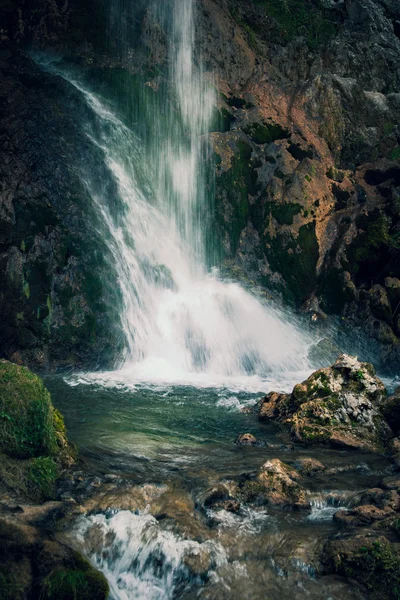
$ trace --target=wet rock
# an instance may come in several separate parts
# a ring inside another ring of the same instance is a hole
[[[373,535],[369,536],[363,535],[330,540],[325,544],[322,554],[322,560],[326,572],[339,574],[348,578],[354,579],[367,587],[373,599],[380,600],[396,600],[400,583],[400,554],[396,544],[392,544],[386,537]]]
[[[49,539],[46,535],[45,530],[21,523],[19,518],[2,516],[0,522],[0,596],[6,600],[22,599],[36,597],[38,590],[40,598],[47,600],[58,598],[62,600],[78,597],[84,600],[94,599],[99,600],[105,600],[109,593],[109,586],[104,576],[93,568],[91,564],[81,555],[63,544]]]
[[[378,285],[374,285],[371,289],[369,293],[370,295],[371,311],[374,316],[390,324],[392,320],[392,309],[386,291],[382,286]]]
[[[241,434],[235,439],[235,444],[239,446],[254,446],[257,444],[257,440],[255,436],[249,433],[243,433],[245,434]]]
[[[304,489],[297,483],[300,477],[299,473],[291,467],[278,459],[273,459],[263,464],[257,474],[253,477],[243,477],[238,486],[238,496],[244,503],[263,504],[297,510],[310,508]]]
[[[284,413],[285,407],[290,399],[290,395],[273,392],[271,392],[264,398],[260,402],[258,406],[258,417],[260,421],[267,421],[273,419],[280,418]]]
[[[400,477],[398,476],[394,476],[390,477],[387,477],[380,481],[379,483],[379,487],[390,490],[399,490],[400,492]]]
[[[394,469],[396,470],[400,470],[400,452],[397,453],[391,456],[391,460],[393,464]]]
[[[396,454],[400,452],[400,438],[398,437],[397,437],[390,440],[387,447],[388,451],[392,453],[392,454]]]
[[[382,398],[380,405],[381,411],[387,421],[394,432],[396,433],[400,431],[400,387],[398,387],[390,397],[386,398]]]
[[[210,508],[219,503],[229,500],[231,497],[230,490],[228,486],[222,483],[219,483],[206,490],[198,499],[197,504],[206,508]]]
[[[296,469],[303,475],[308,476],[313,476],[326,470],[326,466],[316,459],[312,458],[302,458],[295,462]]]
[[[205,578],[212,565],[212,560],[210,555],[207,551],[202,548],[190,548],[186,553],[183,558],[183,562],[190,572],[192,576],[197,577]]]
[[[400,279],[393,277],[387,277],[384,281],[386,291],[389,299],[394,310],[396,309],[397,305],[400,301]]]
[[[336,513],[333,518],[334,522],[338,525],[344,526],[359,527],[370,525],[378,521],[382,521],[395,515],[395,512],[389,508],[381,509],[373,505],[362,505],[349,511],[345,510],[341,510]]]
[[[259,420],[277,420],[289,427],[294,440],[309,445],[317,443],[328,444],[335,447],[381,452],[392,434],[385,420],[378,409],[386,395],[384,385],[376,376],[374,368],[369,363],[361,363],[356,358],[345,355],[341,355],[332,367],[320,369],[314,373],[304,382],[295,386],[291,394],[279,394],[272,392],[259,403]]]
[[[324,338],[316,344],[311,347],[309,353],[309,359],[314,366],[318,367],[322,367],[327,364],[332,364],[338,357],[341,353],[340,348],[334,344],[329,338]]]
[[[374,505],[379,508],[384,510],[389,509],[396,511],[400,510],[400,496],[397,490],[398,489],[386,490],[379,487],[375,487],[377,488],[372,488],[362,493],[359,500],[359,505],[369,504],[370,505]]]
[[[234,513],[238,513],[240,510],[241,506],[239,502],[237,500],[233,499],[228,499],[216,504],[219,509],[219,507],[226,511]]]
[[[0,143],[3,149],[2,185],[0,192],[0,287],[2,291],[0,303],[0,342],[3,356],[39,368],[98,362],[111,363],[121,347],[118,310],[118,288],[112,275],[112,256],[100,232],[101,224],[89,192],[91,175],[93,183],[103,181],[117,206],[117,193],[111,179],[105,184],[106,171],[103,157],[80,129],[81,118],[91,123],[84,100],[64,78],[47,73],[23,52],[4,52],[0,58]]]

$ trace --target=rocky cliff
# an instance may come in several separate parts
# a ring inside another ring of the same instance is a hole
[[[215,172],[215,226],[225,271],[266,287],[316,320],[335,313],[353,325],[360,325],[382,346],[384,363],[398,365],[400,341],[400,8],[396,0],[200,0],[197,44],[207,72],[219,91],[217,129],[210,136],[210,165]],[[119,305],[112,286],[107,283],[107,267],[112,259],[97,232],[88,200],[77,176],[77,155],[90,156],[92,174],[102,168],[87,140],[79,139],[74,122],[75,111],[83,110],[70,88],[58,78],[44,73],[22,53],[9,53],[16,48],[50,49],[63,54],[89,72],[115,77],[115,73],[146,71],[146,84],[156,91],[161,75],[153,69],[166,63],[166,45],[162,22],[157,21],[145,3],[126,4],[122,21],[113,21],[113,3],[69,2],[44,1],[34,10],[30,3],[2,1],[0,5],[2,55],[0,92],[3,110],[0,130],[7,155],[2,176],[0,253],[2,262],[1,313],[3,324],[0,342],[6,357],[23,350],[24,360],[55,363],[86,362],[94,356],[115,355],[119,342],[117,317],[112,308]],[[132,40],[122,55],[120,39]],[[108,343],[107,331],[115,331]]]

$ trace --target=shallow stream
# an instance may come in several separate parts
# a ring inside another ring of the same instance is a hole
[[[357,493],[373,486],[391,470],[388,461],[379,456],[335,450],[293,448],[285,435],[273,426],[258,423],[255,413],[242,413],[241,408],[252,406],[261,394],[254,392],[240,392],[228,389],[137,385],[133,387],[77,383],[77,378],[50,377],[46,381],[57,406],[64,414],[70,437],[92,469],[103,476],[129,479],[134,487],[122,492],[130,497],[122,500],[122,504],[135,504],[135,495],[149,489],[140,509],[120,510],[121,498],[89,512],[74,523],[69,539],[89,557],[109,578],[113,600],[156,600],[200,598],[244,600],[310,598],[347,600],[366,597],[356,585],[334,577],[317,577],[318,551],[326,537],[338,530],[332,521],[333,513],[341,507],[350,507]],[[323,474],[302,481],[310,496],[311,511],[297,512],[261,507],[242,507],[238,513],[206,508],[203,501],[207,491],[221,481],[230,481],[245,473],[253,472],[269,458],[278,458],[294,466],[297,459],[310,456],[319,459],[330,471],[328,476]],[[234,444],[236,435],[248,431],[269,445],[264,447],[239,447]]]

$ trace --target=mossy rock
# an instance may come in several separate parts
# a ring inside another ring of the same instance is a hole
[[[390,543],[384,536],[374,540],[363,539],[358,542],[350,540],[336,546],[333,561],[334,570],[339,574],[358,581],[367,587],[373,599],[386,600],[400,600],[400,553],[397,545]]]
[[[63,419],[60,413],[53,408],[50,396],[41,379],[27,368],[5,361],[0,361],[0,450],[11,457],[22,458],[28,458],[52,456],[56,457],[62,454],[68,446],[65,436],[65,427]]]
[[[107,581],[103,574],[93,568],[91,564],[83,557],[75,552],[72,564],[66,567],[60,566],[53,570],[43,581],[40,594],[40,600],[105,600],[109,594],[109,586]]]

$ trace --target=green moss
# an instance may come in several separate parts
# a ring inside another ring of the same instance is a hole
[[[40,378],[28,369],[5,361],[0,361],[0,450],[11,456],[23,458],[50,456],[56,456],[68,446],[65,437],[65,426],[61,414],[53,408],[49,394]]]
[[[343,182],[345,176],[344,172],[337,169],[333,167],[330,167],[326,173],[326,176],[330,179],[337,182]]]
[[[12,456],[25,457],[44,455],[53,453],[56,449],[56,438],[53,421],[53,409],[49,394],[40,378],[32,373],[26,368],[2,361],[0,365],[0,449],[6,452]]]
[[[44,579],[39,596],[40,600],[106,600],[109,594],[109,586],[107,581],[103,575],[92,567],[88,561],[76,554],[75,557],[75,565],[70,568],[59,567],[54,570]]]
[[[256,0],[257,4],[265,9],[267,15],[273,18],[277,24],[280,37],[283,42],[288,42],[299,36],[304,36],[310,49],[315,49],[326,43],[337,30],[337,24],[331,20],[329,12],[320,5],[312,2],[311,0]]]
[[[55,492],[55,486],[59,473],[59,469],[53,458],[49,457],[39,457],[32,460],[29,468],[28,477],[28,485],[32,491],[32,495],[38,498],[39,501],[42,501],[54,498]]]
[[[394,149],[391,154],[391,159],[394,160],[399,160],[400,158],[400,147],[398,147]]]
[[[337,572],[346,576],[357,580],[367,587],[371,592],[372,598],[384,600],[388,599],[393,600],[400,600],[400,554],[390,542],[383,538],[380,539],[367,546],[362,546],[352,553],[345,555],[338,554],[335,558],[335,565]]]
[[[244,127],[244,132],[251,137],[253,141],[257,144],[268,144],[281,139],[286,139],[290,137],[290,133],[278,124],[274,123],[253,123],[245,128]]]
[[[228,232],[231,243],[231,247],[233,254],[238,246],[241,232],[248,222],[250,206],[249,195],[256,196],[259,191],[258,174],[257,169],[259,166],[257,159],[252,157],[252,146],[243,140],[238,140],[236,143],[237,150],[231,161],[231,166],[229,170],[220,172],[217,178],[216,184],[217,188],[217,198],[228,199],[232,212],[229,219],[229,223],[225,222],[224,218],[217,216],[221,226]],[[221,199],[221,206],[224,201]]]
[[[301,205],[297,203],[284,203],[284,204],[273,202],[266,202],[265,205],[265,212],[270,212],[271,216],[279,223],[283,225],[289,225],[293,224],[293,219],[295,215],[300,213],[302,209]]]
[[[328,441],[330,437],[329,432],[324,429],[317,426],[312,426],[306,425],[301,427],[300,431],[303,442],[307,444],[324,443]]]
[[[245,503],[257,503],[261,504],[266,502],[265,491],[266,493],[265,485],[255,480],[250,480],[245,482],[241,485],[240,490],[239,496],[241,501]],[[272,479],[272,474],[269,474],[271,479]]]
[[[23,284],[23,292],[27,299],[31,298],[30,297],[30,287],[28,282],[26,281],[24,281]]]

